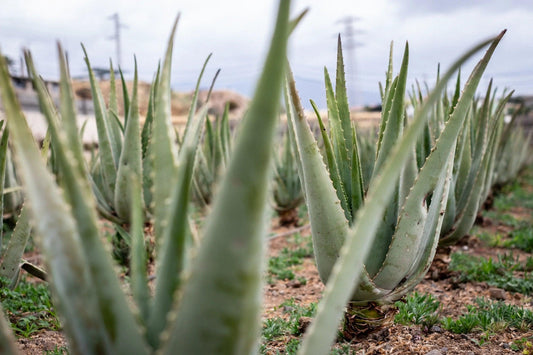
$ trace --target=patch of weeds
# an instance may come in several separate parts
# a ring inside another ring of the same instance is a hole
[[[295,275],[291,267],[293,266],[302,264],[305,258],[312,257],[313,253],[312,245],[309,237],[307,241],[302,238],[300,234],[293,235],[292,243],[297,246],[294,248],[283,248],[278,256],[274,256],[269,259],[268,268],[269,276],[274,276],[280,280],[294,280]],[[271,278],[267,278],[270,284],[273,280]],[[302,283],[302,279],[298,280]]]
[[[2,306],[6,312],[11,323],[11,326],[17,335],[24,337],[28,337],[32,334],[41,330],[56,330],[60,329],[60,325],[51,301],[51,295],[46,285],[42,283],[36,284],[27,283],[23,279],[14,291],[4,288],[0,288],[0,298],[2,301]]]
[[[282,254],[277,256],[274,256],[269,259],[268,268],[268,272],[275,277],[280,280],[292,280],[296,277],[290,267],[298,264],[302,262],[297,262],[293,259],[283,254],[287,254],[286,248],[282,250]]]
[[[510,345],[510,349],[516,352],[520,352],[523,354],[532,354],[533,352],[533,337],[526,337],[528,338],[523,338],[513,341]]]
[[[530,174],[520,175],[518,180],[512,183],[505,185],[500,192],[494,199],[494,209],[501,211],[506,211],[515,206],[519,206],[527,208],[533,208],[533,192],[524,188],[524,185],[530,185],[533,183]]]
[[[398,313],[395,317],[395,322],[406,325],[414,324],[423,326],[426,329],[430,329],[431,327],[439,322],[439,315],[442,304],[430,294],[419,294],[418,292],[414,292],[403,301],[399,301],[394,304],[398,307]]]
[[[300,345],[301,341],[300,339],[296,338],[292,338],[287,344],[285,350],[285,354],[296,354]]]
[[[68,353],[68,349],[66,346],[62,346],[60,347],[56,346],[53,350],[49,350],[44,352],[45,355],[59,355],[70,354]]]
[[[351,348],[349,342],[348,344],[344,343],[346,344],[335,344],[335,346],[331,351],[330,355],[341,355],[352,354]]]
[[[533,312],[518,306],[512,305],[508,305],[501,301],[495,302],[487,301],[481,298],[476,299],[476,304],[467,306],[467,312],[455,320],[450,317],[442,318],[442,324],[444,328],[454,333],[461,334],[475,332],[487,332],[487,336],[509,328],[513,328],[522,331],[528,330],[533,324]]]
[[[270,318],[263,321],[263,325],[262,336],[265,341],[271,341],[282,336],[286,334],[287,325],[287,321],[282,318]]]
[[[533,258],[532,256],[528,256],[524,265],[524,270],[527,271],[533,271]]]
[[[520,228],[512,231],[509,236],[511,238],[502,242],[504,247],[521,249],[522,250],[529,253],[533,252],[533,229],[530,225],[526,227]]]
[[[271,353],[267,344],[285,337],[291,337],[287,343],[286,348],[284,353],[289,354],[295,354],[300,343],[300,339],[296,338],[300,336],[303,332],[301,318],[306,317],[313,318],[316,312],[316,303],[312,303],[307,306],[303,306],[296,304],[295,300],[292,298],[282,303],[279,307],[283,310],[285,317],[270,318],[263,321],[261,353]]]
[[[504,238],[501,234],[492,234],[485,231],[479,232],[476,230],[474,230],[473,235],[474,235],[485,244],[491,247],[502,247],[505,239]]]
[[[459,282],[471,281],[486,282],[487,284],[513,292],[517,292],[527,295],[533,294],[533,274],[526,271],[531,265],[523,265],[509,253],[499,257],[497,261],[493,260],[461,253],[453,253],[451,256],[451,261],[449,265],[449,270],[460,271]],[[525,271],[519,277],[515,276],[514,272]],[[533,260],[527,263],[533,264]]]

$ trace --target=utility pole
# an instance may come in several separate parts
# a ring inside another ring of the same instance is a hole
[[[355,38],[356,35],[364,32],[355,28],[355,23],[361,19],[354,16],[347,16],[338,20],[337,23],[342,23],[344,26],[344,30],[342,36],[343,51],[346,55],[345,66],[347,73],[347,88],[351,98],[352,98],[352,106],[355,101],[357,96],[356,89],[357,84],[356,81],[356,73],[355,48],[364,45],[361,43],[356,41]]]
[[[127,26],[120,22],[119,15],[118,13],[115,13],[107,18],[111,19],[114,23],[115,32],[113,36],[108,39],[113,40],[114,40],[116,45],[116,56],[118,68],[122,67],[121,66],[121,44],[120,29],[123,28],[127,28]]]

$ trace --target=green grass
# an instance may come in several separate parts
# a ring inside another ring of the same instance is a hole
[[[398,312],[395,317],[395,322],[406,325],[412,324],[421,325],[427,329],[428,329],[439,322],[439,315],[442,304],[430,294],[421,294],[415,292],[407,297],[403,301],[399,301],[394,304],[398,307]]]
[[[461,334],[476,332],[487,332],[491,334],[512,328],[521,331],[528,331],[533,325],[533,312],[518,306],[506,304],[500,301],[496,302],[487,301],[481,298],[476,300],[476,304],[467,306],[467,312],[455,320],[450,317],[443,318],[442,323],[444,328],[454,333]]]
[[[510,214],[506,213],[507,210],[498,210],[493,209],[489,210],[482,211],[483,217],[487,218],[502,225],[508,226],[514,228],[522,228],[531,225],[527,221],[521,220]]]
[[[270,284],[274,282],[273,277],[279,280],[292,280],[296,278],[293,267],[302,264],[304,259],[314,256],[310,237],[304,238],[299,234],[295,234],[290,241],[291,245],[296,245],[296,247],[286,248],[288,247],[283,248],[279,254],[279,255],[271,257],[268,262],[268,273],[267,280]],[[306,280],[302,278],[297,279],[303,284],[305,284]]]
[[[529,354],[533,353],[533,337],[526,337],[513,341],[514,342],[510,344],[510,349],[516,352],[520,352],[523,354]]]
[[[60,325],[51,301],[50,293],[45,283],[32,284],[22,280],[17,287],[12,291],[6,288],[0,288],[0,298],[4,309],[11,323],[11,327],[18,336],[25,337],[29,337],[34,333],[43,330],[60,330]]]
[[[438,316],[442,305],[430,294],[422,295],[414,292],[401,301],[397,302],[398,313],[395,317],[395,322],[406,325],[420,325],[427,329],[434,325],[439,324],[445,329],[453,333],[460,334],[481,333],[478,341],[480,345],[489,339],[492,334],[511,329],[526,332],[530,330],[533,325],[533,311],[514,305],[508,305],[501,301],[494,302],[479,298],[475,300],[475,305],[466,305],[466,312],[457,318]],[[531,348],[531,339],[527,338],[513,343],[516,350]]]
[[[533,252],[533,226],[528,226],[514,230],[510,233],[509,238],[503,241],[503,246],[510,248],[516,248],[524,251],[529,253]]]
[[[528,189],[526,186],[533,187],[533,169],[530,167],[523,171],[513,183],[510,183],[502,187],[495,198],[494,203],[494,209],[498,211],[507,211],[514,207],[518,206],[526,208],[533,209],[533,190]]]
[[[46,351],[43,353],[46,355],[61,355],[68,354],[68,348],[64,346],[59,347],[57,346],[56,345],[55,349]]]
[[[303,334],[300,323],[300,319],[303,317],[315,317],[317,303],[311,303],[307,306],[298,305],[295,300],[291,298],[283,303],[279,306],[283,311],[285,317],[280,317],[270,318],[263,321],[261,354],[271,353],[269,348],[268,343],[287,337],[292,337],[287,343],[284,354],[295,354],[300,343],[300,339],[296,338]]]
[[[448,269],[460,272],[459,282],[473,281],[484,282],[490,285],[504,289],[513,292],[517,292],[527,295],[533,294],[533,275],[530,270],[533,265],[533,261],[530,257],[526,263],[520,263],[511,253],[500,256],[498,260],[488,259],[461,253],[453,253],[451,256],[451,261]],[[521,275],[516,275],[516,272],[522,272]]]

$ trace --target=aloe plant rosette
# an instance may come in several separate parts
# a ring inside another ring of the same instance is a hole
[[[42,159],[14,94],[5,63],[0,58],[0,93],[13,139],[19,169],[50,279],[50,284],[72,353],[85,354],[119,354],[178,353],[197,354],[224,353],[247,354],[255,351],[259,341],[263,260],[265,241],[267,190],[272,149],[284,71],[289,24],[290,0],[281,0],[272,42],[258,86],[243,125],[201,243],[189,267],[185,262],[186,247],[187,205],[190,193],[191,179],[201,120],[197,120],[188,127],[193,138],[183,141],[177,160],[154,161],[156,174],[162,170],[179,168],[175,184],[164,181],[167,192],[154,190],[154,201],[165,200],[166,208],[155,211],[156,225],[162,234],[157,266],[155,291],[152,297],[147,282],[143,229],[142,189],[137,174],[126,174],[131,204],[132,266],[131,278],[133,299],[139,314],[133,312],[123,292],[98,228],[95,199],[82,160],[73,159],[79,136],[75,126],[74,115],[61,115],[64,121],[61,125],[50,101],[45,104],[60,175],[59,186]],[[166,128],[170,127],[169,94],[172,34],[161,73],[153,131],[154,151],[161,144],[171,143]],[[16,352],[4,334],[4,324],[0,322],[0,347],[11,353]],[[61,108],[65,113],[72,108],[73,101],[64,97]],[[62,83],[69,93],[68,71],[63,67]],[[37,90],[46,98],[43,81],[35,80]]]
[[[387,203],[381,215],[374,216],[377,229],[373,240],[372,235],[360,236],[370,241],[358,240],[361,245],[371,244],[358,285],[352,293],[351,302],[356,305],[367,305],[371,302],[390,303],[399,298],[414,287],[422,278],[430,265],[438,242],[450,187],[456,142],[466,119],[469,107],[483,72],[501,36],[494,41],[472,73],[454,110],[445,125],[423,166],[418,170],[414,144],[404,148],[405,158],[396,177],[390,198],[382,197],[381,203]],[[339,42],[335,93],[326,69],[325,72],[330,134],[326,133],[321,117],[316,109],[323,135],[326,157],[322,157],[305,119],[292,77],[288,79],[287,99],[290,123],[294,133],[300,164],[300,176],[304,185],[311,226],[316,261],[320,276],[325,284],[329,280],[347,237],[358,223],[368,223],[368,220],[358,220],[358,210],[363,209],[369,197],[365,195],[357,138],[350,119],[343,71],[342,50]],[[399,76],[392,78],[392,59],[390,60],[383,100],[383,110],[377,145],[377,153],[370,186],[383,177],[385,164],[405,137],[404,128],[412,125],[405,116],[405,89],[407,77],[408,49],[406,45]],[[419,109],[412,122],[423,120]],[[444,83],[439,83],[438,88],[443,87]]]

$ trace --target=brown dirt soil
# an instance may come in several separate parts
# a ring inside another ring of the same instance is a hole
[[[489,340],[483,343],[482,333],[465,334],[454,334],[437,326],[427,331],[416,325],[410,326],[394,324],[392,326],[376,331],[358,339],[353,340],[350,349],[355,354],[501,354],[514,353],[509,347],[513,341],[533,336],[533,330],[526,333],[510,328],[491,336]],[[476,298],[481,297],[493,300],[503,300],[508,304],[512,304],[531,309],[532,303],[531,298],[521,294],[508,292],[482,283],[456,283],[453,272],[448,271],[449,252],[459,250],[477,256],[494,257],[510,250],[483,247],[477,238],[471,237],[467,240],[474,246],[464,245],[441,251],[436,256],[433,264],[425,278],[415,289],[421,294],[429,293],[442,303],[441,316],[457,318],[466,311],[466,305],[473,305]],[[295,268],[294,272],[297,277],[303,277],[308,281],[305,285],[292,281],[280,281],[265,287],[265,305],[264,318],[285,317],[281,303],[293,297],[297,304],[305,305],[319,301],[324,286],[321,282],[313,258],[307,258],[303,264]],[[285,247],[291,247],[285,238],[271,240],[269,255],[276,255]],[[282,341],[277,341],[267,345],[269,354],[283,353],[285,346],[291,338],[287,337]],[[524,259],[530,254],[514,250],[514,255]]]
[[[428,330],[415,325],[409,326],[394,324],[352,341],[349,345],[351,354],[426,354],[430,355],[449,354],[503,354],[514,353],[509,347],[514,340],[533,338],[533,330],[525,332],[514,329],[503,329],[485,339],[482,333],[454,334],[436,325]],[[467,236],[455,246],[438,250],[433,263],[425,278],[415,289],[420,293],[429,293],[442,303],[441,316],[448,316],[456,318],[466,312],[466,305],[473,305],[476,298],[481,297],[492,300],[502,300],[506,303],[532,309],[533,302],[531,297],[509,292],[479,282],[457,283],[456,278],[457,274],[448,270],[451,252],[459,250],[472,255],[497,258],[499,254],[509,253],[509,249],[488,247],[476,237]],[[304,306],[320,300],[324,286],[320,280],[313,258],[308,256],[303,263],[291,268],[296,276],[295,280],[277,280],[264,286],[264,296],[263,319],[278,317],[287,317],[281,304],[292,298],[296,304]],[[66,342],[61,332],[45,331],[33,335],[29,338],[18,339],[19,349],[25,354],[41,354],[45,351],[65,346]],[[301,234],[305,243],[310,234],[309,226],[305,225],[297,228],[278,227],[278,222],[275,218],[272,222],[271,237],[268,242],[268,257],[277,256],[283,248],[294,248],[293,238],[288,237],[296,230]],[[477,226],[479,232],[496,233],[507,235],[510,229],[491,220],[479,218]],[[286,345],[293,337],[287,336],[266,344],[268,354],[284,353]],[[531,212],[520,208],[514,208],[509,213],[518,219],[532,219]],[[513,255],[523,260],[531,254],[513,249]],[[31,260],[39,264],[38,255],[33,255]],[[334,346],[340,348],[340,342]]]

